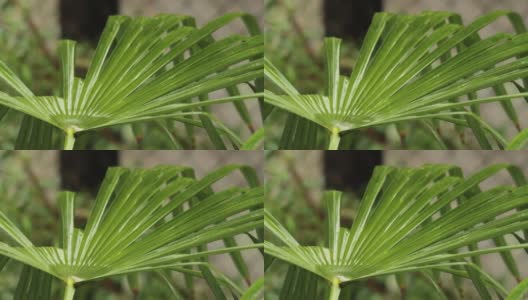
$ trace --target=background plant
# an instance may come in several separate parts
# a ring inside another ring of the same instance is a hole
[[[494,166],[484,169],[466,180],[458,181],[460,177],[442,176],[449,170],[450,166],[424,166],[423,168],[411,170],[407,169],[396,170],[390,167],[377,167],[369,184],[354,222],[350,229],[341,227],[340,214],[341,193],[332,191],[325,194],[328,228],[326,246],[301,246],[270,213],[265,214],[265,227],[279,242],[265,242],[265,253],[324,278],[331,284],[327,299],[339,299],[343,283],[375,276],[408,272],[433,270],[473,279],[482,298],[491,299],[488,286],[504,297],[507,292],[475,264],[461,259],[489,253],[528,247],[528,244],[512,245],[502,245],[496,248],[479,250],[470,248],[481,240],[500,237],[504,234],[528,228],[524,220],[526,213],[521,210],[507,217],[495,219],[502,213],[526,204],[528,197],[524,188],[513,189],[498,187],[485,192],[475,193],[458,203],[458,207],[450,207],[455,198],[475,188],[476,184],[507,166]],[[306,289],[318,290],[306,274],[290,268],[284,287],[290,295],[297,297],[312,295]],[[468,245],[471,251],[451,252]],[[442,214],[437,218],[432,218],[437,213]],[[495,205],[499,198],[502,205]]]
[[[125,139],[131,139],[135,143],[137,142],[142,148],[144,143],[150,144],[156,141],[150,134],[146,134],[147,130],[152,128],[152,132],[159,138],[161,136],[165,136],[164,140],[170,142],[165,144],[167,148],[169,144],[171,148],[175,147],[180,148],[192,148],[196,147],[196,141],[195,134],[200,131],[194,128],[205,128],[210,138],[211,143],[217,148],[223,148],[228,147],[227,145],[237,148],[244,146],[248,149],[249,145],[242,145],[244,141],[240,138],[240,132],[236,132],[231,128],[225,126],[215,118],[211,117],[207,109],[198,109],[190,107],[189,110],[185,110],[185,114],[176,116],[172,115],[170,119],[164,118],[158,118],[155,120],[149,122],[149,118],[143,119],[142,124],[152,124],[148,126],[143,125],[125,126],[124,135],[123,135]],[[100,75],[106,73],[106,78],[110,72],[105,69],[99,74],[99,71],[95,70],[97,67],[92,68],[91,75],[92,79],[90,84],[93,84],[97,81],[100,83],[95,85],[95,90],[98,90],[98,101],[106,96],[112,96],[110,97],[118,96],[119,92],[114,88],[114,93],[108,90],[108,86],[114,86],[118,80],[122,88],[121,93],[125,92],[129,97],[131,91],[138,87],[138,82],[141,86],[146,87],[140,84],[148,78],[158,78],[162,81],[162,77],[157,77],[162,73],[171,73],[166,71],[171,68],[171,66],[180,61],[180,57],[178,55],[181,54],[182,58],[187,56],[190,53],[197,53],[201,47],[205,47],[210,44],[213,39],[211,34],[219,28],[237,17],[231,14],[231,18],[228,17],[224,18],[225,23],[219,24],[215,29],[214,25],[209,27],[210,31],[209,34],[205,30],[199,31],[204,35],[200,37],[201,40],[189,41],[188,48],[182,43],[178,45],[182,48],[172,51],[172,54],[177,54],[176,57],[171,58],[169,53],[162,54],[162,53],[155,54],[157,50],[154,48],[148,57],[157,61],[155,62],[161,65],[155,68],[151,65],[150,69],[143,70],[143,81],[141,81],[139,75],[136,79],[136,83],[129,81],[127,84],[114,76],[110,76],[113,80],[106,79],[104,84],[99,81],[95,75]],[[255,116],[251,115],[243,102],[239,101],[245,96],[235,96],[240,93],[239,88],[241,88],[244,93],[250,93],[250,87],[237,86],[237,79],[230,83],[228,82],[223,82],[224,86],[217,86],[211,89],[216,90],[220,90],[225,87],[229,94],[234,95],[234,99],[238,99],[235,104],[241,118],[241,124],[245,123],[247,128],[254,132],[258,129],[254,121]],[[68,58],[68,62],[64,61],[63,62],[68,64],[68,66],[63,65],[63,73],[68,75],[61,79],[71,80],[71,82],[66,81],[60,93],[64,96],[66,91],[71,91],[76,89],[73,86],[73,73],[75,72],[79,73],[79,71],[74,71],[73,68],[74,63],[72,58],[74,49],[71,43],[65,43],[63,48],[68,54],[64,53]],[[35,147],[40,148],[48,148],[55,147],[55,145],[45,145],[40,146],[38,145],[40,141],[36,138],[30,138],[32,133],[36,134],[38,130],[31,131],[32,122],[25,121],[22,123],[26,125],[21,128],[28,127],[27,130],[23,130],[19,133],[18,137],[20,148],[31,148]],[[64,127],[65,124],[59,125],[56,118],[57,112],[52,110],[45,112],[42,110],[51,109],[46,105],[41,105],[42,107],[33,108],[25,107],[26,113],[29,112],[29,113],[46,120],[55,126]],[[244,20],[244,24],[246,24],[251,34],[256,35],[256,38],[247,38],[254,41],[258,40],[259,29],[255,19],[248,15],[238,15]],[[39,132],[38,136],[44,141],[50,141],[54,144],[60,140],[60,133],[58,138],[54,138],[53,135],[57,135],[58,131],[49,129]],[[180,23],[179,27],[183,26],[187,27],[181,30],[184,31],[196,26],[193,18],[185,18],[172,18],[173,22]],[[87,118],[91,118],[90,113],[94,114],[93,110],[87,114],[86,108],[83,108],[84,117],[80,118],[79,111],[73,110],[71,104],[68,113],[69,114],[77,114],[74,119],[85,122]],[[93,134],[83,134],[84,137],[79,141],[79,147],[92,147],[93,141]],[[169,47],[174,46],[174,42],[178,42],[177,35],[173,34],[163,41]],[[134,58],[129,56],[128,58],[129,68],[129,72],[135,68],[136,72],[140,72],[141,68],[138,64],[133,64]],[[144,39],[145,35],[144,33],[150,30],[155,30],[156,26],[155,21],[151,21],[147,28],[140,29],[146,31],[139,36]],[[122,23],[123,18],[115,18],[113,25],[121,24],[121,31],[124,32],[123,28],[127,27],[128,22]],[[107,129],[98,131],[103,132],[105,137],[109,137],[114,143],[117,139]],[[182,136],[175,127],[175,124],[185,124],[183,127],[186,137]],[[259,137],[263,134],[260,131],[253,139],[253,147],[258,147]],[[112,56],[111,60],[114,61],[113,65],[114,71],[120,72],[119,70],[119,66],[116,66],[114,56],[119,56],[120,54],[113,55],[110,52],[109,56]],[[80,102],[96,100],[86,91],[83,95],[85,99]],[[250,58],[257,61],[252,62],[253,66],[258,65],[258,58],[259,56],[258,51],[252,53],[256,54]],[[200,94],[201,99],[204,100],[208,96],[205,94],[212,90],[203,89],[203,83],[202,81],[201,91],[204,91],[204,94]],[[51,104],[62,101],[60,98],[42,98],[39,100],[45,99],[49,100]],[[104,52],[104,47],[106,46],[101,46],[103,49],[99,51],[100,58],[103,58],[106,54],[100,52]],[[34,145],[26,144],[28,145],[23,146],[22,141],[25,136],[27,144],[33,141]],[[148,100],[147,94],[140,96],[143,102]],[[127,45],[127,40],[124,43],[120,43],[122,49],[126,49]],[[115,42],[111,38],[106,41],[107,46]],[[223,55],[218,52],[217,58],[222,57],[227,58],[225,51]],[[100,66],[107,63],[110,58],[108,56],[106,61],[100,61]],[[32,105],[39,105],[38,101],[27,101]],[[23,88],[21,91],[26,93],[26,97],[31,95],[27,93],[28,89]],[[163,19],[167,20],[168,16],[155,19],[160,22]],[[231,38],[233,43],[233,47],[236,39],[233,35]],[[187,34],[182,34],[179,39],[184,39]],[[207,74],[213,76],[214,70],[212,70]],[[134,39],[134,33],[130,32],[130,37]],[[152,145],[157,149],[162,148],[158,145]],[[225,74],[232,74],[237,72],[232,70],[230,72]],[[137,21],[139,22],[129,28],[131,28],[144,21]],[[250,84],[254,89],[258,89],[254,84]],[[143,48],[148,49],[147,45],[143,43]],[[251,72],[247,72],[246,76],[250,77]],[[244,37],[240,36],[239,41],[244,40]],[[67,132],[66,128],[61,128],[63,132]],[[116,100],[113,100],[114,107],[117,103]],[[42,126],[37,126],[36,129],[42,129]],[[165,79],[166,81],[169,75],[165,74]],[[72,98],[65,101],[73,102]],[[172,44],[167,42],[172,38]],[[171,82],[177,82],[174,77]],[[188,102],[192,97],[191,98],[183,99]],[[180,113],[185,107],[180,107]],[[139,45],[142,44],[136,40],[135,42]],[[119,111],[126,112],[125,108]],[[138,49],[136,54],[142,52]],[[194,103],[194,105],[202,106],[200,104]],[[217,65],[218,68],[222,67],[221,63],[220,65]],[[50,119],[50,114],[55,116]],[[248,45],[246,49],[250,48],[252,46]],[[200,59],[194,59],[194,63]],[[254,142],[255,138],[257,139],[257,143]],[[218,84],[218,80],[213,84]],[[98,87],[103,87],[101,91]],[[17,109],[22,109],[19,105]],[[45,134],[46,138],[41,137]],[[188,66],[191,63],[186,62]],[[127,64],[123,64],[121,67],[125,66]],[[217,70],[220,72],[226,70]],[[107,87],[103,88],[105,83]],[[242,52],[238,53],[243,56]],[[120,36],[116,40],[120,40]],[[162,46],[160,43],[158,48]],[[164,58],[160,58],[160,54]],[[176,89],[175,85],[172,89]],[[199,90],[195,90],[195,92],[199,92]],[[173,113],[175,108],[173,105]],[[105,125],[113,125],[108,123]],[[202,56],[205,53],[201,52]],[[172,73],[175,73],[174,68]],[[190,82],[185,83],[190,85]],[[151,72],[156,71],[155,74]],[[151,89],[151,96],[153,95]],[[165,59],[164,63],[161,62]],[[16,84],[20,87],[19,83]],[[173,26],[172,30],[175,30]],[[137,28],[132,30],[138,30]],[[140,33],[138,31],[135,34]],[[200,34],[196,34],[195,37]],[[180,51],[181,53],[175,53]],[[225,66],[227,69],[229,66]],[[195,69],[197,72],[199,69]],[[126,71],[125,74],[129,74]],[[254,76],[258,77],[260,76],[256,75]],[[77,82],[81,82],[78,79]],[[126,92],[127,88],[129,92]],[[157,90],[161,92],[161,89]],[[102,90],[103,94],[100,94]],[[38,112],[38,111],[40,111],[40,116]],[[215,77],[218,79],[219,76]],[[203,125],[205,122],[206,126]],[[111,37],[110,33],[109,37]],[[192,45],[192,49],[190,49]],[[107,110],[108,106],[106,106]],[[100,126],[101,122],[99,122]]]
[[[285,114],[277,112],[270,115],[269,124],[271,133],[276,133],[269,137],[271,142],[268,147],[290,148],[297,149],[312,149],[321,147],[321,144],[328,143],[328,137],[331,133],[331,129],[329,125],[330,120],[323,121],[323,115],[328,119],[332,119],[332,114],[329,108],[324,109],[326,101],[332,101],[332,97],[327,98],[330,100],[319,99],[318,96],[307,96],[315,91],[323,95],[327,95],[332,91],[327,88],[331,85],[339,90],[338,75],[332,71],[326,73],[325,77],[315,75],[320,74],[324,66],[328,66],[334,70],[338,70],[339,61],[336,57],[339,51],[336,42],[334,46],[328,46],[326,54],[329,63],[323,65],[318,57],[313,54],[312,40],[307,40],[308,34],[304,34],[303,28],[295,25],[298,21],[300,16],[290,13],[295,18],[286,26],[293,29],[300,37],[291,37],[295,41],[304,41],[299,43],[297,50],[290,49],[276,52],[271,48],[267,49],[268,57],[273,63],[280,66],[284,66],[284,56],[295,56],[292,52],[300,53],[300,57],[309,56],[312,60],[312,67],[321,71],[311,73],[312,75],[306,73],[306,70],[312,70],[297,64],[280,70],[287,70],[288,77],[293,79],[297,87],[301,88],[301,94],[306,94],[306,97],[302,96],[296,100],[284,99],[283,103],[305,103],[304,108],[308,110],[301,113],[301,107],[295,114],[302,115],[303,119],[292,116],[288,116],[287,121],[288,125],[280,140],[277,140],[277,128],[272,125],[278,122],[284,123],[285,118]],[[430,148],[435,148],[440,147],[445,148],[468,147],[465,143],[469,141],[467,137],[472,135],[465,134],[463,128],[459,123],[464,123],[466,127],[470,127],[476,134],[480,147],[489,148],[495,143],[494,139],[499,138],[499,147],[507,147],[508,142],[504,140],[498,132],[493,133],[485,132],[488,130],[487,125],[474,126],[476,121],[469,121],[469,125],[465,116],[458,116],[454,132],[445,126],[445,122],[435,122],[431,124],[422,121],[416,122],[407,122],[403,125],[399,124],[397,127],[377,126],[366,126],[366,129],[357,132],[349,131],[346,135],[340,134],[347,141],[341,141],[347,145],[342,145],[343,149],[352,148],[359,148],[366,149],[371,147],[372,141],[376,144],[386,144],[390,142],[391,136],[396,137],[400,136],[403,147]],[[374,74],[383,68],[370,67],[375,66],[378,55],[369,61],[370,66],[367,69],[368,74],[362,80],[357,89],[365,93],[364,87],[368,85],[375,86]],[[519,118],[514,107],[509,102],[502,102],[503,107],[508,116],[519,130]],[[517,33],[521,33],[525,31],[521,17],[512,13],[508,15],[513,24]],[[506,89],[504,87],[494,86],[495,92],[499,95],[503,95],[508,91],[515,93],[512,89],[519,88],[523,91],[521,84],[517,82]],[[475,33],[460,45],[454,46],[459,52],[469,45],[474,43],[481,38]],[[291,1],[277,1],[270,5],[279,7],[271,11],[279,11],[282,3],[283,10],[288,11],[288,7],[283,4]],[[459,16],[451,15],[451,17],[446,17],[448,23],[460,24],[461,20]],[[339,116],[334,118],[334,123],[339,123],[343,125],[343,118],[346,114],[347,108],[343,112],[339,112]],[[348,59],[341,66],[342,70],[346,70],[345,74],[348,76],[350,65],[351,65]],[[279,16],[279,13],[274,14],[272,13],[268,22],[274,25],[278,24],[275,19]],[[515,148],[520,146],[524,133],[517,138],[518,143],[511,143],[511,148]],[[271,35],[267,40],[273,42],[278,40],[274,34],[277,29],[270,31]],[[276,105],[280,105],[276,100],[280,100],[280,96],[273,98],[269,95],[268,99]],[[398,63],[396,59],[390,62],[395,64],[390,67],[386,67],[392,72]],[[439,80],[436,87],[437,89],[448,82]],[[447,54],[438,58],[438,61],[446,61],[448,58]],[[399,60],[403,60],[410,51],[405,50]],[[323,93],[324,81],[334,81],[326,85],[326,89]],[[386,49],[390,49],[391,43],[383,43]],[[346,49],[347,57],[354,59],[355,55],[350,56],[349,51]],[[449,25],[444,28],[447,32],[449,28],[454,29],[453,25]],[[311,86],[304,84],[308,78],[310,78]],[[270,79],[277,72],[268,72]],[[290,88],[288,94],[298,93]],[[313,122],[304,122],[303,118],[311,119]],[[271,83],[266,87],[271,88],[277,84]],[[272,88],[272,90],[280,94],[284,93],[284,89],[279,92]],[[476,95],[469,94],[469,99],[474,99]],[[457,114],[467,114],[457,109]],[[476,114],[476,105],[471,107]],[[379,118],[388,121],[389,117]],[[397,36],[397,31],[394,31],[393,37]],[[438,67],[438,62],[435,62],[434,68]],[[351,88],[349,84],[347,98]],[[290,105],[288,110],[292,111],[293,107]],[[499,77],[495,77],[494,79],[501,81]],[[384,51],[379,51],[381,57]],[[363,63],[369,59],[363,58]],[[488,21],[492,20],[491,13]],[[486,22],[484,16],[481,21]],[[291,72],[292,69],[296,69],[296,72]],[[431,76],[436,70],[429,73]],[[446,42],[444,39],[438,43]],[[386,76],[391,76],[394,74],[390,73]],[[275,83],[280,79],[275,78]],[[417,96],[419,91],[414,91]],[[322,130],[325,126],[328,130]],[[408,86],[409,89],[414,83]],[[393,111],[393,118],[396,114]],[[405,30],[403,26],[399,28]],[[372,90],[367,90],[367,92],[372,92]],[[318,115],[317,119],[313,115]],[[324,110],[326,113],[319,112]],[[274,49],[277,46],[275,42]],[[307,53],[305,56],[301,53]],[[356,63],[362,63],[361,60]],[[422,77],[419,74],[417,78]],[[339,131],[344,130],[341,127]],[[333,58],[329,58],[330,54]],[[367,140],[371,140],[370,144]],[[412,128],[415,128],[414,133]],[[378,64],[382,62],[377,61]],[[474,25],[478,26],[475,22]]]
[[[267,178],[274,178],[268,182],[267,191],[268,198],[266,207],[302,245],[310,245],[326,247],[326,240],[322,238],[327,235],[327,228],[324,224],[328,221],[325,202],[319,202],[324,197],[319,193],[322,189],[322,176],[317,173],[318,167],[317,151],[300,153],[279,151],[269,157],[267,167]],[[420,272],[408,272],[399,276],[378,276],[353,282],[343,285],[343,299],[425,299],[442,299],[442,292],[449,299],[482,299],[468,281],[456,276],[452,277],[436,273],[431,277]],[[324,297],[324,290],[330,284],[318,276],[311,276],[296,270],[287,271],[289,265],[267,256],[266,263],[266,277],[267,299],[281,299],[291,297],[296,289],[314,285],[320,280],[319,291],[316,297]],[[508,290],[526,275],[524,264],[525,251],[521,250],[513,250],[511,254],[501,255],[485,255],[478,263]],[[435,155],[418,155],[414,154],[402,155],[397,151],[388,151],[389,162],[398,164],[421,165],[430,157],[429,161],[453,161],[447,157],[457,156],[462,153],[439,152]],[[474,169],[486,162],[475,165],[475,161],[482,160],[492,162],[509,162],[520,161],[524,168],[521,152],[517,155],[494,155],[476,152],[470,155],[473,159],[467,159],[467,155],[461,155],[459,160],[466,170]],[[350,228],[357,216],[359,207],[362,202],[354,200],[364,192],[360,189],[347,193],[342,202],[341,219],[342,227]],[[485,192],[500,185],[516,183],[504,169],[479,185]],[[485,249],[493,245],[503,245],[501,240],[477,244],[479,249]],[[506,237],[507,245],[516,244],[517,238],[511,235]],[[304,278],[295,282],[311,282],[306,285],[296,285],[290,281],[287,285],[284,281],[299,279]],[[277,242],[276,238],[268,235],[267,240]],[[516,175],[518,183],[522,183],[522,177]],[[459,249],[463,253],[469,249]],[[522,232],[517,236],[522,238]],[[309,294],[304,295],[309,298]]]
[[[136,297],[140,296],[140,299],[153,299],[161,297],[166,297],[175,298],[181,297],[185,299],[197,297],[200,299],[207,296],[203,296],[204,291],[200,290],[201,282],[198,278],[204,277],[205,267],[210,270],[215,277],[206,277],[211,285],[217,287],[213,281],[219,280],[219,284],[223,288],[219,290],[215,290],[215,296],[217,292],[224,293],[228,300],[231,294],[240,295],[252,280],[248,276],[248,267],[238,252],[231,252],[232,259],[236,266],[235,270],[239,270],[238,276],[232,274],[228,277],[219,272],[217,267],[212,262],[207,264],[207,260],[199,259],[193,261],[201,266],[192,267],[188,265],[192,261],[186,261],[183,272],[178,271],[179,268],[175,265],[167,269],[154,271],[152,270],[127,276],[112,276],[112,278],[101,280],[97,280],[97,282],[79,284],[76,299],[89,299],[97,294],[97,299],[117,299],[118,295],[127,295]],[[127,180],[122,176],[127,176],[127,173],[116,169],[110,173],[121,175],[116,187],[118,192],[111,202],[110,207],[107,212],[111,211],[124,191],[120,189],[133,182],[133,178],[147,180],[150,178],[151,185],[164,179],[155,175],[162,175],[164,171],[167,178],[171,174],[176,177],[167,182],[167,188],[180,186],[180,196],[171,198],[175,202],[163,202],[176,204],[179,198],[181,200],[187,198],[182,207],[183,211],[178,214],[182,219],[191,215],[202,207],[202,214],[205,206],[214,205],[221,205],[223,209],[216,209],[215,214],[221,214],[220,210],[226,209],[229,210],[227,202],[232,201],[228,199],[234,199],[238,208],[230,207],[236,210],[244,210],[243,206],[251,202],[255,201],[256,208],[258,208],[258,202],[262,200],[259,195],[258,180],[255,176],[253,169],[242,167],[248,181],[253,188],[235,187],[231,188],[227,187],[225,177],[229,177],[228,173],[236,171],[237,166],[232,166],[212,173],[203,180],[193,179],[192,170],[187,168],[169,167],[159,168],[156,170],[136,171],[132,171]],[[32,239],[35,245],[56,245],[57,239],[54,238],[58,235],[52,231],[60,230],[57,226],[57,220],[53,215],[49,216],[40,215],[44,225],[39,225],[32,219],[34,212],[30,214],[25,214],[22,212],[30,212],[33,210],[23,209],[21,200],[17,198],[10,206],[2,205],[2,207],[18,207],[14,210],[14,214],[20,214],[25,215],[21,220],[26,220],[24,230],[27,233],[31,232]],[[83,228],[89,214],[89,209],[92,205],[89,197],[84,196],[76,201],[82,207],[77,210],[75,221],[78,228]],[[27,286],[28,290],[24,290],[25,285],[30,283],[24,280],[30,279],[37,274],[25,272],[19,281],[18,287],[16,293],[19,296],[32,298],[26,294],[32,290],[33,293],[38,292],[35,285]],[[224,248],[217,244],[208,251],[221,252],[230,247],[237,248],[237,244],[241,241],[238,237],[236,242],[226,236]],[[209,185],[218,179],[225,183],[221,186],[225,191],[219,192],[217,197],[208,198],[214,195]],[[237,214],[237,218],[232,218],[226,223],[234,222],[239,216],[245,218],[252,215],[259,220],[254,223],[257,227],[261,226],[262,216],[258,217],[258,209],[243,215]],[[19,273],[16,267],[21,265],[14,261],[7,264],[8,273],[2,272],[2,278],[9,278],[5,275]],[[167,193],[167,189],[161,188],[156,192],[150,188],[150,192],[146,190],[144,195],[154,192],[151,196],[156,197],[163,193]],[[53,300],[57,297],[57,289],[63,285],[57,280],[53,280]],[[187,184],[188,188],[194,185],[197,193],[200,189],[199,195],[192,196],[192,191],[188,189],[182,194],[184,188]],[[33,198],[31,207],[36,209],[42,201],[37,200],[41,196],[37,194],[37,199]],[[259,246],[249,243],[240,247],[244,248],[246,247],[253,248]],[[234,236],[236,231],[235,227],[230,227],[230,236]],[[198,247],[199,251],[207,251],[206,243],[202,246]],[[2,289],[2,293],[9,293],[8,285]],[[103,219],[102,224],[108,223],[107,213]],[[134,211],[139,212],[141,206],[135,206]],[[176,209],[171,212],[175,216],[180,209]],[[255,243],[257,240],[257,236],[255,232],[251,232],[251,235],[255,236]],[[31,185],[26,185],[25,191],[30,190]],[[248,222],[244,222],[245,226],[253,226]],[[175,276],[177,274],[187,274],[183,277]],[[101,190],[107,186],[109,177]],[[129,199],[125,201],[129,204],[134,199]],[[7,199],[4,198],[2,202],[7,205]],[[153,231],[147,235],[155,234],[157,231]],[[41,209],[33,211],[46,211],[46,209]],[[177,222],[173,216],[172,223]],[[168,218],[161,224],[169,222]],[[17,160],[18,154],[12,158]],[[209,238],[213,238],[213,235],[208,234]],[[120,287],[125,290],[121,291],[117,288]],[[209,218],[208,218],[210,222],[216,222]],[[198,237],[194,232],[192,236]],[[4,238],[3,242],[10,240]],[[10,160],[4,160],[7,164]],[[148,184],[144,180],[143,185]],[[201,201],[207,198],[211,200]],[[193,205],[192,209],[187,205]],[[164,209],[170,209],[166,205]],[[166,229],[168,224],[163,225]],[[68,269],[61,269],[65,272]],[[3,284],[8,283],[2,280]],[[237,194],[243,198],[238,198]],[[110,220],[115,220],[115,218],[110,218]],[[208,232],[212,234],[214,230]],[[230,256],[225,256],[228,260]],[[250,241],[250,238],[244,239]],[[255,265],[252,261],[251,265]],[[224,222],[219,222],[219,225]]]

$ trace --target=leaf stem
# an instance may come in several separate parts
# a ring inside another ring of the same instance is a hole
[[[339,129],[334,127],[331,131],[330,142],[328,148],[328,150],[338,150],[340,141]]]
[[[328,299],[331,300],[337,300],[339,299],[340,291],[340,285],[339,287],[340,281],[336,278],[332,280],[330,294]]]
[[[74,282],[72,279],[68,279],[66,282],[66,286],[64,294],[64,300],[73,300],[74,298],[75,290],[74,286]]]
[[[72,129],[67,129],[66,132],[64,145],[63,150],[73,150],[75,142],[74,130]]]

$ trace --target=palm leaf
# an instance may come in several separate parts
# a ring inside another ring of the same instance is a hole
[[[113,168],[109,170],[103,182],[90,216],[84,229],[74,228],[74,211],[75,193],[60,193],[61,230],[59,246],[36,246],[24,235],[6,215],[0,212],[0,227],[14,242],[0,242],[0,254],[56,277],[65,283],[67,299],[73,298],[74,284],[101,278],[144,271],[153,271],[165,269],[180,270],[190,266],[202,266],[202,272],[208,271],[204,257],[223,253],[236,253],[242,250],[261,247],[262,244],[234,245],[212,250],[207,249],[207,243],[230,238],[262,227],[263,189],[258,186],[247,188],[230,188],[216,193],[209,189],[211,185],[236,170],[251,174],[247,167],[234,165],[221,168],[200,179],[189,177],[191,169],[180,167],[161,167],[145,170],[129,170],[122,168]],[[207,272],[205,277],[214,278],[211,272]]]
[[[377,167],[369,183],[354,222],[350,228],[340,227],[341,192],[327,192],[325,197],[328,213],[328,230],[326,246],[301,246],[269,212],[265,212],[265,227],[280,243],[265,241],[266,254],[319,275],[330,283],[330,299],[338,299],[341,284],[371,277],[411,271],[437,270],[468,278],[476,276],[474,271],[482,273],[476,265],[467,262],[464,258],[521,248],[528,248],[528,244],[502,245],[484,249],[476,249],[460,252],[452,252],[481,241],[496,238],[528,228],[528,211],[515,209],[528,203],[528,186],[500,186],[474,194],[455,205],[459,197],[476,188],[481,182],[510,167],[509,165],[497,165],[486,168],[467,178],[450,175],[450,171],[457,168],[441,165],[427,165],[420,168],[398,168],[386,166]],[[505,291],[498,283],[486,276],[481,276],[483,281],[504,297]],[[467,273],[456,266],[471,266],[472,270]],[[505,216],[506,211],[512,213]]]
[[[15,300],[34,299],[51,300],[52,276],[40,270],[33,268],[29,266],[25,265],[20,276],[18,284],[15,292],[14,299]]]
[[[265,131],[264,127],[255,132],[252,136],[245,141],[241,148],[241,150],[258,150],[263,143],[263,141],[265,137]]]
[[[317,292],[319,283],[322,281],[317,276],[312,273],[295,266],[289,266],[285,277],[284,286],[282,290],[279,298],[280,300],[295,299],[300,299],[313,300],[320,299]]]
[[[114,16],[109,19],[84,80],[75,76],[75,41],[61,41],[59,47],[62,75],[62,96],[35,96],[25,84],[4,64],[0,62],[0,77],[20,95],[18,96],[0,93],[0,104],[42,120],[62,130],[65,134],[65,148],[72,148],[75,133],[116,125],[166,118],[180,117],[191,114],[199,108],[219,103],[231,102],[237,103],[246,99],[257,98],[262,94],[234,94],[228,97],[190,101],[196,97],[227,88],[238,92],[236,86],[262,77],[262,67],[263,39],[261,35],[245,36],[233,35],[217,41],[208,39],[212,34],[227,24],[239,18],[250,19],[247,14],[233,13],[219,18],[200,28],[194,27],[192,18],[182,16],[164,15],[151,18],[133,18],[122,16]],[[244,106],[240,103],[238,111],[244,111]],[[244,121],[251,122],[245,114]],[[204,47],[199,47],[207,41]],[[186,55],[192,50],[192,55]]]
[[[515,287],[508,296],[506,300],[520,300],[524,299],[524,296],[522,295],[526,295],[528,292],[528,278],[524,280]]]
[[[262,277],[256,281],[253,285],[248,288],[241,298],[241,300],[257,300],[264,299],[264,277]]]
[[[449,23],[457,15],[446,12],[427,12],[414,16],[380,13],[376,14],[361,48],[358,60],[350,77],[341,75],[339,67],[340,46],[341,40],[334,38],[325,38],[326,70],[326,87],[324,95],[302,95],[269,60],[265,60],[265,77],[280,89],[282,94],[277,94],[268,89],[265,93],[265,102],[302,117],[327,129],[331,137],[329,149],[337,149],[341,134],[357,129],[398,122],[454,116],[460,121],[460,117],[471,116],[471,120],[457,124],[474,128],[477,123],[471,123],[477,115],[462,108],[490,102],[504,102],[504,106],[512,120],[517,121],[516,116],[511,110],[510,99],[524,97],[526,93],[507,95],[501,84],[528,77],[527,58],[523,56],[528,46],[528,35],[524,32],[515,35],[499,34],[469,43],[481,29],[503,16],[513,16],[511,12],[499,11],[482,16],[467,26]],[[497,96],[458,102],[451,100],[490,87],[496,87]],[[456,55],[446,55],[456,51]]]
[[[521,150],[526,143],[528,143],[528,129],[524,129],[508,144],[507,149],[508,150]]]
[[[0,121],[6,116],[9,111],[9,109],[5,107],[0,107]]]
[[[54,149],[55,147],[55,137],[58,130],[51,125],[45,122],[35,118],[28,115],[24,115],[17,137],[15,148],[20,150],[25,149],[39,150]]]

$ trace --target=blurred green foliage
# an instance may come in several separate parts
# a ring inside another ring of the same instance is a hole
[[[266,181],[266,209],[283,224],[286,228],[301,244],[320,245],[324,243],[325,222],[326,214],[325,209],[320,202],[324,188],[324,177],[322,173],[322,151],[268,151],[266,155],[266,167],[265,171]],[[344,299],[377,300],[404,299],[409,300],[442,299],[430,282],[423,274],[417,272],[402,275],[399,279],[403,282],[405,286],[399,286],[395,276],[385,276],[351,283],[343,289]],[[286,264],[271,263],[270,257],[266,257],[266,300],[278,300],[283,286],[287,270]],[[359,198],[362,191],[358,190],[347,194],[342,202],[342,221],[345,226],[351,225],[359,207]],[[442,291],[452,299],[480,299],[472,288],[466,288],[462,291],[453,285],[453,280],[448,276],[442,276],[440,280]],[[266,239],[271,238],[267,234]]]
[[[3,62],[13,70],[31,89],[36,95],[60,95],[60,74],[58,56],[56,50],[59,33],[54,29],[53,18],[47,17],[45,27],[37,25],[33,17],[36,12],[32,10],[29,1],[0,0],[0,56]],[[207,149],[214,148],[206,133],[202,128],[182,125],[179,121],[166,120],[163,127],[157,122],[146,122],[136,125],[119,126],[83,133],[78,137],[77,144],[84,149],[96,149],[100,150],[119,149]],[[4,118],[0,127],[0,149],[14,149],[23,114],[11,110]],[[76,54],[77,58],[76,74],[85,74],[94,49],[92,45],[82,42],[77,44]],[[242,123],[230,129],[238,136],[248,134],[246,125]],[[218,109],[233,109],[226,104],[218,105]],[[4,83],[0,81],[0,90],[9,90]]]
[[[60,230],[59,211],[56,201],[56,196],[60,189],[60,179],[54,156],[57,152],[47,151],[40,152],[37,156],[33,151],[0,151],[0,210],[19,225],[22,230],[37,245],[57,245]],[[135,299],[147,300],[176,299],[171,289],[175,291],[184,299],[210,299],[211,291],[203,279],[194,278],[190,281],[179,273],[167,271],[162,272],[145,272],[80,284],[77,288],[75,299],[92,300],[112,300]],[[16,289],[22,268],[22,264],[11,260],[0,273],[0,300],[12,300]],[[76,200],[76,225],[82,225],[86,220],[93,205],[94,200],[92,196],[87,193],[78,193]],[[54,278],[53,289],[53,299],[62,299],[63,283]],[[241,275],[230,276],[234,283],[242,285],[244,281]],[[0,241],[6,241],[6,235],[0,230]],[[229,255],[224,258],[229,260]]]
[[[289,0],[267,0],[265,25],[266,31],[266,56],[288,79],[303,94],[324,93],[324,59],[323,46],[324,30],[319,23],[319,15],[305,15],[307,7],[314,7],[313,1]],[[436,121],[429,123],[422,121],[411,121],[404,124],[380,126],[350,132],[343,136],[339,148],[346,149],[377,150],[382,149],[406,149],[410,150],[431,149],[438,149],[438,144],[436,137],[431,134],[431,128],[442,140],[448,149],[455,149],[478,148],[478,144],[472,134],[449,123]],[[278,149],[281,142],[285,122],[290,114],[276,108],[265,120],[266,130],[266,150]],[[341,58],[341,70],[343,74],[350,74],[352,70],[359,53],[358,46],[351,42],[346,42],[342,45]],[[322,146],[328,143],[328,132],[320,127],[317,136],[317,144]],[[507,122],[496,128],[500,134],[505,134],[511,124]],[[265,85],[268,90],[276,91],[270,82],[266,81]],[[494,106],[498,104],[488,104]]]

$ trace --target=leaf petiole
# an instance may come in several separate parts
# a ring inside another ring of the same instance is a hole
[[[66,130],[65,140],[63,150],[73,150],[75,142],[75,133],[73,129],[70,128]]]
[[[339,129],[334,127],[331,131],[330,142],[328,148],[328,150],[338,150],[340,141]]]
[[[66,288],[64,294],[64,300],[73,300],[74,298],[75,290],[74,285],[74,281],[70,278],[68,278],[66,282]]]
[[[340,282],[339,279],[336,278],[332,280],[330,294],[328,299],[331,300],[337,300],[339,299],[340,291],[340,285],[339,287]]]

